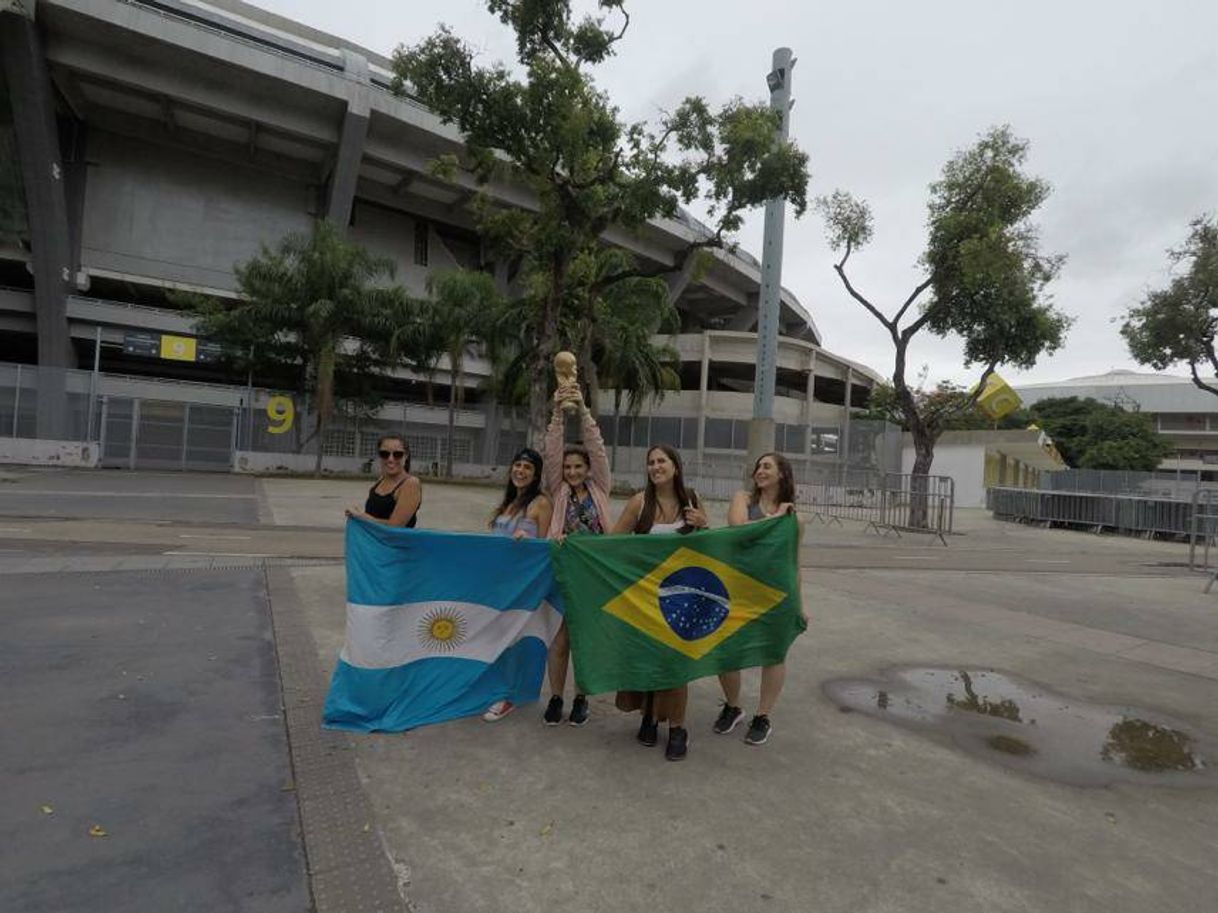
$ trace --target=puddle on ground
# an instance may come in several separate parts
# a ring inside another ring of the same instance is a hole
[[[1036,776],[1078,786],[1103,786],[1120,783],[1187,786],[1218,786],[1218,771],[1212,765],[1218,757],[1218,747],[1189,731],[1188,726],[1154,711],[1136,707],[1096,704],[1065,697],[1036,683],[992,670],[899,667],[886,671],[881,680],[839,679],[825,682],[824,692],[842,711],[856,711],[928,734],[944,733],[960,748],[980,758]]]

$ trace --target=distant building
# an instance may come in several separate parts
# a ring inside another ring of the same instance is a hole
[[[1048,436],[1038,430],[951,431],[943,433],[936,444],[931,474],[951,476],[954,481],[955,505],[959,507],[984,507],[986,503],[986,489],[992,487],[1039,489],[1045,486],[1042,474],[1067,468]],[[915,455],[912,435],[905,433],[902,455],[902,472],[912,472]]]
[[[1218,397],[1197,387],[1186,377],[1157,373],[1116,370],[1104,374],[1080,377],[1057,382],[1023,385],[1015,388],[1026,406],[1047,398],[1068,397],[1089,398],[1148,415],[1156,427],[1175,447],[1175,452],[1160,463],[1159,470],[1199,473],[1201,481],[1218,481]],[[1206,381],[1218,385],[1218,378]]]
[[[461,136],[413,98],[393,93],[391,61],[372,51],[237,0],[39,0],[23,12],[0,12],[6,52],[0,60],[0,199],[26,200],[0,228],[0,434],[43,439],[100,439],[104,466],[195,466],[191,453],[205,451],[208,465],[224,469],[235,451],[272,449],[262,429],[267,396],[244,377],[230,377],[170,291],[193,290],[228,299],[238,295],[233,266],[322,217],[344,227],[349,238],[394,261],[400,282],[422,295],[433,272],[458,266],[489,271],[505,289],[513,288],[519,264],[496,256],[483,244],[469,206],[480,188],[465,174],[442,179],[428,169],[435,156],[461,151]],[[759,261],[742,249],[714,250],[705,269],[674,270],[667,278],[681,324],[672,344],[679,354],[681,387],[645,415],[605,424],[609,444],[631,452],[659,439],[677,445],[690,459],[738,464],[747,448],[761,282]],[[865,404],[877,373],[827,349],[809,310],[786,289],[782,290],[775,403],[778,448],[802,466],[844,458],[852,449],[851,410]],[[402,369],[386,392],[389,403],[374,423],[331,429],[322,445],[329,455],[357,460],[370,458],[384,428],[403,429],[421,464],[439,460],[446,443],[444,410],[427,406],[428,378]],[[491,464],[509,459],[523,434],[482,389],[492,367],[480,357],[465,362],[465,408],[456,416],[455,461]],[[631,233],[614,227],[604,237],[650,267],[674,267],[678,253],[711,231],[684,212]],[[62,370],[92,367],[96,355],[103,383],[73,375],[36,397],[32,364]],[[486,191],[505,207],[535,205],[528,186],[506,180],[493,181]],[[191,444],[203,418],[210,436],[205,448]],[[445,360],[435,380],[450,384]]]

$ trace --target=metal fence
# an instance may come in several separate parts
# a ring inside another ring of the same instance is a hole
[[[859,522],[881,534],[924,533],[934,535],[946,545],[946,536],[954,532],[955,480],[947,476],[916,477],[910,474],[855,468],[832,461],[822,461],[800,467],[794,466],[797,508],[814,522],[840,525],[846,520]],[[723,500],[748,487],[746,462],[742,459],[711,462],[687,461],[684,468],[686,480],[703,497]],[[620,488],[636,489],[643,486],[646,477],[641,473],[617,473],[614,478]]]
[[[1189,535],[1193,519],[1193,505],[1190,499],[1167,497],[1143,497],[1126,494],[1109,494],[1002,488],[992,488],[987,491],[987,507],[998,518],[1055,526],[1088,529],[1098,533],[1108,531],[1134,535],[1183,537]]]
[[[1190,502],[1192,511],[1189,534],[1189,565],[1190,569],[1207,573],[1209,578],[1204,591],[1209,593],[1218,579],[1218,565],[1210,562],[1218,562],[1218,489],[1201,489],[1196,492]]]
[[[1041,474],[1043,490],[1115,494],[1126,494],[1145,497],[1189,498],[1196,491],[1209,485],[1218,487],[1218,466],[1213,470],[1162,470],[1149,472],[1073,469]]]
[[[440,474],[449,456],[446,408],[411,402],[388,402],[374,412],[337,414],[322,439],[314,434],[316,418],[308,399],[290,391],[0,363],[0,436],[34,438],[47,436],[40,432],[40,398],[59,403],[58,439],[100,443],[101,465],[113,468],[199,470],[310,470],[319,447],[331,470],[354,471],[373,466],[377,441],[385,434],[401,435],[410,445],[415,472]],[[892,528],[900,526],[901,486],[887,481],[900,467],[901,431],[888,423],[853,420],[847,427],[782,425],[776,448],[792,462],[804,505],[818,518],[854,518]],[[700,433],[698,418],[642,414],[634,416],[601,415],[600,427],[614,458],[614,476],[621,488],[643,486],[647,445],[661,440],[687,456],[687,474],[707,497],[728,498],[746,482],[747,421],[707,417]],[[527,439],[527,417],[523,408],[457,409],[450,456],[461,472],[478,475],[506,466]],[[715,436],[729,425],[730,435]],[[695,459],[702,443],[704,459]]]

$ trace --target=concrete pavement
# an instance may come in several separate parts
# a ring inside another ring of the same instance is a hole
[[[273,564],[269,588],[292,752],[304,794],[298,796],[317,909],[374,909],[390,888],[402,905],[422,911],[650,910],[915,911],[956,908],[1022,911],[1194,911],[1210,903],[1213,846],[1218,845],[1218,795],[1208,783],[1190,789],[1145,785],[1089,789],[1026,776],[955,748],[950,738],[839,710],[821,688],[831,678],[871,678],[894,665],[1004,669],[1076,700],[1144,707],[1176,720],[1207,749],[1218,734],[1218,601],[1182,568],[1183,546],[997,523],[979,512],[962,512],[950,545],[875,535],[855,526],[808,524],[802,560],[804,591],[814,624],[793,648],[770,743],[758,749],[710,732],[719,696],[713,680],[692,685],[690,758],[673,765],[633,741],[637,718],[617,714],[608,695],[592,698],[593,717],[584,729],[542,727],[539,707],[525,707],[496,725],[464,720],[398,735],[325,734],[316,728],[318,700],[344,631],[341,508],[361,501],[367,482],[268,479],[230,490],[199,476],[174,476],[178,491],[229,497],[204,499],[230,505],[209,522],[169,512],[139,520],[99,497],[74,520],[12,515],[26,506],[4,498],[12,483],[0,484],[0,571],[54,562],[59,576],[18,575],[76,592],[70,583],[121,578],[98,571],[132,561],[185,567],[189,562]],[[422,525],[479,530],[496,497],[490,488],[425,483]],[[67,474],[42,474],[36,490],[66,491],[79,484]],[[187,601],[192,611],[208,613],[227,596],[199,591]],[[81,588],[82,619],[112,611]],[[21,617],[12,586],[0,599],[0,618]],[[119,484],[98,473],[98,490],[140,485],[138,472]],[[147,599],[174,598],[147,573]],[[756,698],[757,674],[745,674],[746,712]],[[162,492],[167,483],[150,478],[147,491]]]

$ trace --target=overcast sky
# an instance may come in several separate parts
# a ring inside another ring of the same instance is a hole
[[[789,45],[796,55],[792,136],[811,156],[812,196],[845,187],[870,202],[875,218],[875,240],[850,261],[854,285],[891,313],[921,278],[915,263],[923,248],[927,188],[948,158],[992,125],[1006,123],[1032,143],[1028,168],[1055,188],[1038,217],[1045,252],[1065,253],[1069,260],[1051,290],[1059,307],[1077,318],[1064,349],[1029,372],[1002,372],[1011,381],[1047,381],[1135,366],[1113,320],[1169,276],[1165,248],[1181,243],[1193,216],[1218,211],[1218,4],[1210,0],[1026,0],[1001,5],[974,0],[859,0],[829,4],[807,0],[626,0],[633,22],[617,56],[595,74],[629,120],[649,119],[693,93],[718,103],[737,95],[756,101],[768,98],[764,79],[774,47]],[[365,0],[337,5],[330,0],[256,0],[259,5],[388,55],[397,44],[418,42],[443,21],[481,50],[486,61],[512,58],[511,35],[477,0]],[[821,222],[811,211],[797,222],[788,214],[783,282],[812,313],[828,349],[890,374],[891,343],[876,321],[845,295],[834,273]],[[957,344],[925,335],[910,362],[929,365],[929,379],[970,380]],[[739,238],[754,253],[761,251],[761,212],[756,212]]]

